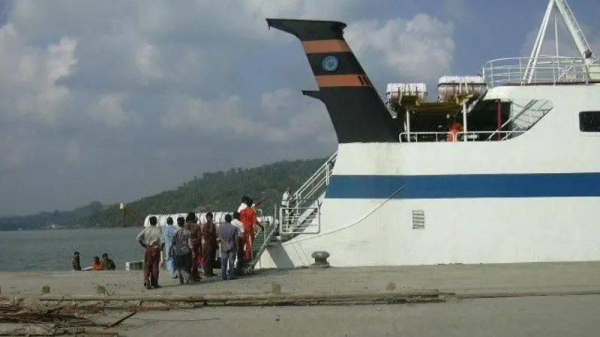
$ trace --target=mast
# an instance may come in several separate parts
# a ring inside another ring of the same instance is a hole
[[[557,9],[554,18],[555,29],[556,31],[558,16],[562,17],[580,55],[586,63],[590,63],[593,53],[589,44],[579,24],[576,19],[574,14],[566,0],[550,0],[547,8],[539,31],[526,68],[523,80],[530,84],[533,79],[534,73],[546,34],[547,29],[551,22],[553,9]],[[558,40],[556,37],[556,49],[558,55]]]

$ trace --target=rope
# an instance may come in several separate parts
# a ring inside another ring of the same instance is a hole
[[[315,239],[316,238],[334,233],[353,227],[357,225],[366,219],[394,197],[396,195],[404,189],[404,185],[395,191],[381,203],[375,207],[363,216],[354,222],[342,227],[326,232],[315,235],[316,236],[306,237],[301,239],[293,240],[292,244],[293,243],[298,243],[307,240]]]

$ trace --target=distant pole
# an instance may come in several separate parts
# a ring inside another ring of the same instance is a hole
[[[120,208],[122,211],[122,217],[123,223],[123,227],[126,227],[126,215],[125,211],[126,212],[124,203],[120,203]]]

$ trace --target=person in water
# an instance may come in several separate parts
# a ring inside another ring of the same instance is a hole
[[[80,253],[76,251],[74,254],[73,258],[72,265],[73,270],[80,271],[81,271],[80,257]]]
[[[100,271],[104,270],[104,269],[99,257],[97,256],[96,255],[93,259],[92,268],[93,271]]]
[[[149,220],[150,225],[141,231],[136,238],[140,245],[145,248],[144,269],[144,285],[147,289],[160,288],[158,283],[159,273],[159,266],[162,248],[164,247],[162,231],[157,225],[157,218],[153,215]]]
[[[103,268],[103,270],[115,270],[116,268],[116,266],[113,260],[109,258],[108,254],[106,253],[105,252],[102,256],[102,261],[101,261]]]

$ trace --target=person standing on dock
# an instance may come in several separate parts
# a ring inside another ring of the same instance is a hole
[[[218,236],[221,242],[220,250],[221,260],[221,276],[223,280],[230,280],[234,279],[235,273],[235,263],[237,252],[237,246],[239,234],[239,229],[235,226],[231,224],[232,217],[229,213],[225,217],[225,223],[220,223],[218,230]]]
[[[166,221],[167,224],[163,231],[165,248],[164,250],[165,262],[165,266],[168,272],[170,272],[173,278],[177,278],[178,276],[175,266],[174,258],[168,255],[175,235],[178,229],[173,223],[173,217],[168,217]]]
[[[157,218],[153,215],[149,220],[150,225],[141,231],[136,238],[140,245],[145,248],[144,271],[144,285],[147,289],[158,288],[160,287],[158,283],[159,273],[159,263],[162,249],[164,245],[162,231],[157,225]]]
[[[199,264],[201,257],[202,252],[201,239],[201,232],[199,227],[197,224],[197,218],[195,212],[189,212],[186,218],[186,223],[185,227],[190,233],[191,240],[192,246],[192,259],[191,268],[190,272],[192,281],[199,281],[200,279],[198,271]]]
[[[238,228],[237,252],[237,260],[236,258],[237,266],[238,268],[242,266],[242,261],[244,257],[244,226],[242,222],[240,220],[240,213],[236,211],[233,214],[233,219],[231,222],[232,225]]]
[[[170,250],[168,252],[169,258],[173,258],[175,263],[174,266],[178,276],[180,284],[188,284],[191,282],[192,254],[193,247],[191,234],[189,230],[184,227],[185,221],[183,217],[177,217],[177,224],[179,228],[174,235]]]
[[[216,227],[213,221],[213,215],[210,211],[206,215],[206,223],[202,225],[201,229],[202,231],[202,257],[204,273],[205,277],[211,277],[215,276],[212,265],[215,258],[217,246],[217,240]]]
[[[241,220],[244,226],[244,232],[245,254],[246,261],[249,262],[253,260],[253,251],[254,237],[255,233],[254,228],[256,226],[262,227],[257,218],[256,212],[252,206],[253,201],[249,197],[245,201],[247,207],[243,209],[240,213]]]

